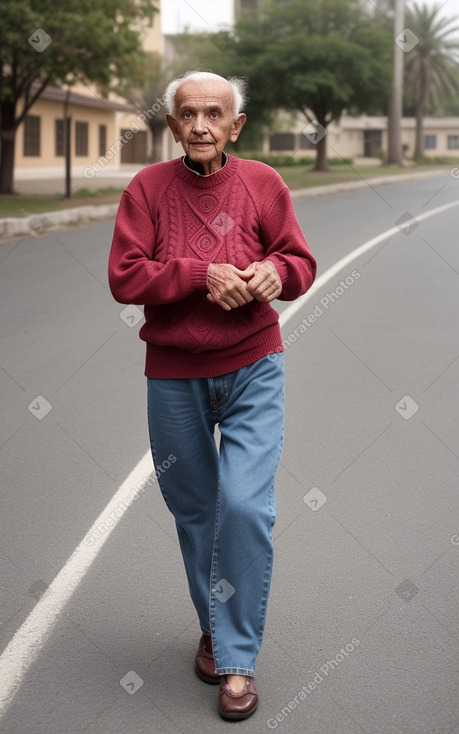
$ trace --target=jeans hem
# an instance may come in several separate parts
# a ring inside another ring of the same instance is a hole
[[[250,677],[254,677],[254,670],[252,669],[232,667],[233,668],[216,668],[217,674],[222,675],[230,674],[247,676]]]

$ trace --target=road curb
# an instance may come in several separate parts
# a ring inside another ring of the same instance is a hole
[[[118,208],[118,203],[106,205],[94,205],[78,207],[57,211],[45,212],[22,218],[8,218],[0,219],[0,237],[8,237],[20,235],[43,235],[46,231],[67,225],[90,221],[107,219],[115,216]]]
[[[22,218],[8,218],[0,219],[0,238],[25,235],[44,235],[46,231],[73,224],[89,221],[95,221],[115,217],[119,203],[107,205],[94,205],[41,213]],[[376,177],[354,181],[299,189],[291,191],[292,199],[303,199],[356,190],[386,184],[396,183],[436,176],[446,173],[447,169],[435,169],[431,171],[416,172]]]
[[[291,191],[292,199],[298,199],[309,198],[347,191],[352,191],[385,184],[402,183],[411,180],[433,177],[447,173],[448,169],[443,168],[426,171],[421,171],[403,174],[398,174],[376,177],[365,179],[363,176],[361,180],[321,186],[311,187],[304,189],[298,189]]]

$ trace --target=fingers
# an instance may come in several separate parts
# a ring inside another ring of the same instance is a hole
[[[211,293],[207,293],[207,299],[208,301],[215,304],[228,311],[237,308],[246,304],[254,300],[254,297],[248,293],[244,296],[240,294],[235,294],[234,296],[227,294],[223,294],[222,296],[218,297],[213,296]]]
[[[207,285],[209,292],[207,297],[209,301],[219,306],[225,310],[229,310],[240,307],[253,300],[254,296],[247,291],[247,284],[241,277],[244,273],[233,266],[228,264],[221,264],[211,263],[208,268],[207,275]]]
[[[261,302],[270,302],[279,297],[282,291],[282,283],[277,270],[273,263],[269,260],[262,262],[254,262],[243,271],[229,264],[221,264],[213,263],[209,264],[207,275],[207,284],[209,292],[206,299],[219,306],[225,310],[229,310],[240,307],[255,299]]]
[[[265,302],[270,302],[279,296],[282,291],[282,283],[279,275],[273,263],[269,261],[258,263],[253,263],[245,272],[252,274],[247,284],[247,289],[258,301]]]
[[[276,299],[282,292],[282,288],[279,284],[275,283],[269,283],[263,282],[259,287],[254,289],[250,286],[249,289],[254,298],[260,302],[270,302]]]

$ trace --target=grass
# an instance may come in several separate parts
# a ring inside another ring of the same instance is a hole
[[[277,169],[287,185],[292,190],[352,181],[367,180],[371,178],[393,175],[400,175],[411,172],[417,171],[432,170],[432,166],[412,166],[400,168],[396,166],[372,165],[357,166],[345,164],[337,164],[330,166],[330,172],[317,172],[313,171],[311,166],[292,166],[278,167]]]
[[[33,195],[24,195],[0,196],[0,218],[11,218],[26,217],[35,214],[89,205],[118,203],[123,189],[106,188],[96,190],[80,189],[75,193],[71,199],[67,199],[60,195],[51,195],[45,196]]]

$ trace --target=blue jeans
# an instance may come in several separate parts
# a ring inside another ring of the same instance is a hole
[[[284,399],[283,354],[273,354],[236,371],[214,378],[170,379],[148,379],[148,419],[152,453],[155,467],[166,466],[158,480],[165,502],[174,516],[192,600],[197,612],[202,631],[211,635],[217,672],[253,676],[263,636],[272,571],[273,557],[272,527],[275,521],[275,476],[282,450]],[[218,448],[214,435],[215,425],[219,424],[220,444]]]

